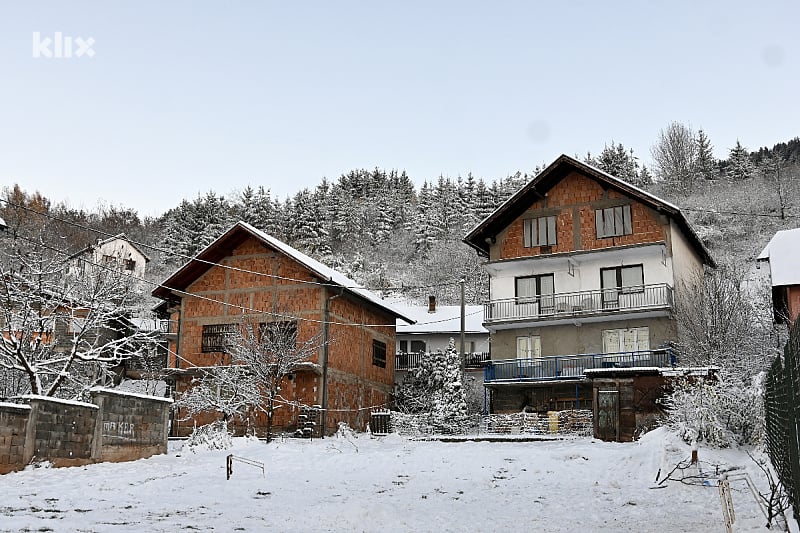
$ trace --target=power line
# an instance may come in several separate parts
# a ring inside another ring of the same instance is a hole
[[[352,289],[364,289],[374,291],[411,290],[456,286],[458,281],[440,283],[427,285],[411,286],[402,285],[393,287],[379,287],[371,288],[358,285],[349,286],[332,283],[317,282],[286,277],[226,265],[190,256],[130,239],[126,235],[126,240],[135,245],[189,261],[193,261],[234,271],[303,284]],[[0,197],[0,202],[4,202],[9,206],[31,212],[37,215],[87,231],[108,237],[114,237],[118,235],[59,217],[47,212],[42,212]]]
[[[684,211],[708,213],[720,215],[750,216],[758,217],[784,219],[787,218],[800,218],[800,214],[782,214],[765,213],[745,212],[729,211],[708,209],[692,208],[680,208]]]
[[[133,280],[161,288],[190,297],[196,298],[244,312],[256,314],[267,314],[274,318],[303,321],[319,324],[337,325],[353,327],[396,327],[396,322],[391,324],[375,324],[348,322],[328,321],[273,312],[230,303],[210,297],[174,288],[131,274],[124,275]],[[41,242],[18,235],[19,238],[69,258],[72,254]],[[102,264],[83,259],[85,263],[107,271],[120,274],[119,271],[106,264]],[[450,321],[452,317],[434,321],[417,323],[417,325],[430,325]],[[472,316],[482,312],[482,308],[472,313],[467,316]]]

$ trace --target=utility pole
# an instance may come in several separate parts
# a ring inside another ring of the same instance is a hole
[[[461,373],[463,378],[466,368],[465,338],[465,278],[461,278],[459,282],[460,286],[460,345]]]

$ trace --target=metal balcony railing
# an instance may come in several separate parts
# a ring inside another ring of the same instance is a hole
[[[484,305],[484,322],[488,324],[497,322],[526,320],[541,321],[625,312],[673,308],[673,288],[666,284],[649,285],[595,290],[530,297],[493,300]]]
[[[674,367],[677,363],[676,353],[670,348],[652,350],[578,355],[571,355],[492,361],[488,362],[484,368],[484,383],[511,382],[522,382],[565,379],[582,379],[586,369],[609,368],[633,368],[652,367],[665,368]]]
[[[396,354],[396,359],[395,370],[407,370],[418,367],[422,359],[430,355],[424,352],[414,353],[401,352]],[[490,360],[490,354],[486,352],[465,353],[466,359],[466,368],[480,368]]]

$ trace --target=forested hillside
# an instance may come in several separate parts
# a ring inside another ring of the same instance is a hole
[[[243,220],[287,242],[387,296],[401,296],[422,302],[428,294],[435,294],[442,303],[457,303],[460,292],[458,280],[464,276],[468,303],[481,303],[486,297],[487,277],[475,252],[460,241],[466,233],[541,170],[537,168],[490,181],[472,176],[430,179],[417,188],[406,172],[376,168],[351,170],[334,181],[323,179],[315,188],[299,190],[292,198],[279,199],[265,186],[225,195],[212,191],[193,199],[186,199],[160,217],[141,219],[135,211],[121,206],[99,206],[93,211],[77,210],[47,197],[47,191],[26,191],[17,186],[3,188],[0,216],[7,222],[11,236],[23,240],[43,240],[56,253],[70,254],[101,238],[122,232],[142,246],[151,259],[147,277],[156,284],[221,234],[237,220]],[[725,160],[714,160],[708,136],[675,122],[662,130],[651,154],[654,162],[652,170],[640,164],[638,157],[620,143],[610,142],[595,157],[588,153],[582,159],[680,206],[719,262],[748,265],[775,231],[797,226],[800,221],[800,140],[796,139],[750,153],[737,142]]]

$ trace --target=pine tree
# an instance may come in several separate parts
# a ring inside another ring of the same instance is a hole
[[[460,356],[455,346],[455,341],[451,338],[445,351],[425,354],[417,368],[410,371],[398,392],[397,403],[401,411],[419,416],[425,425],[429,426],[436,433],[462,433],[469,423],[466,394],[461,378]]]
[[[616,144],[612,141],[610,146],[606,144],[597,159],[597,167],[609,174],[637,186],[641,185],[640,181],[639,166],[632,149],[629,151],[620,143]]]
[[[704,179],[712,179],[716,177],[718,165],[713,153],[713,147],[710,140],[702,128],[698,130],[695,140],[696,147],[695,172],[698,176]]]
[[[726,168],[726,173],[729,179],[737,181],[747,179],[754,176],[755,168],[752,162],[748,151],[743,147],[737,138],[736,146],[730,150]]]

